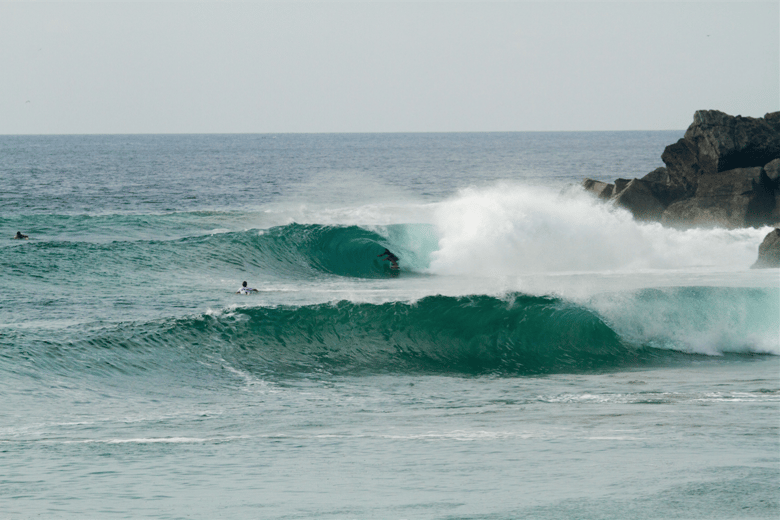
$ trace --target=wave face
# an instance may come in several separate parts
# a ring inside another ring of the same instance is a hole
[[[473,374],[495,372],[505,374],[534,374],[554,372],[598,370],[623,365],[636,359],[636,351],[625,346],[618,336],[593,313],[583,308],[557,299],[517,295],[508,301],[486,296],[460,297],[431,296],[412,303],[359,304],[343,301],[335,304],[306,306],[301,308],[278,307],[242,310],[228,325],[220,319],[210,325],[219,330],[226,326],[231,328],[231,356],[235,362],[253,370],[325,370],[330,372],[349,373],[356,371],[425,371]]]
[[[261,377],[322,373],[348,375],[371,373],[440,373],[469,375],[490,374],[509,376],[560,373],[593,373],[689,360],[691,355],[768,354],[780,354],[779,321],[780,290],[687,287],[670,289],[645,289],[633,292],[601,295],[585,305],[560,298],[514,293],[503,298],[488,296],[428,296],[415,302],[359,303],[346,301],[298,306],[242,307],[181,318],[148,321],[77,332],[76,339],[38,342],[11,334],[0,362],[10,372],[29,370],[55,373],[110,372],[132,373],[168,366],[173,373],[184,373],[202,365],[226,366]]]
[[[184,373],[187,365],[217,362],[259,376],[323,373],[353,375],[364,373],[425,373],[520,375],[531,375],[563,372],[584,373],[634,367],[678,354],[644,348],[625,341],[592,310],[557,298],[515,294],[505,299],[486,296],[457,297],[429,296],[416,302],[356,303],[346,301],[317,305],[241,308],[190,317],[135,324],[92,332],[86,337],[66,342],[48,341],[18,354],[34,365],[44,363],[47,371],[68,372],[117,370],[124,373],[169,365],[174,372]]]
[[[331,226],[291,224],[286,226],[275,227],[257,237],[255,246],[258,252],[262,252],[265,261],[264,265],[277,272],[288,272],[296,269],[309,270],[315,273],[324,273],[342,276],[366,278],[385,277],[389,271],[389,263],[380,260],[379,256],[385,249],[391,246],[387,239],[378,233],[355,226]]]
[[[388,262],[379,257],[387,247],[401,257],[401,271],[422,270],[427,264],[429,252],[433,250],[436,244],[435,235],[428,225],[397,225],[378,227],[374,230],[356,226],[308,224],[287,224],[259,232],[255,230],[236,233],[225,233],[198,240],[197,248],[203,250],[192,253],[209,257],[211,267],[215,262],[242,269],[247,265],[261,270],[264,276],[292,278],[298,277],[315,278],[323,274],[359,278],[384,278],[391,274]]]

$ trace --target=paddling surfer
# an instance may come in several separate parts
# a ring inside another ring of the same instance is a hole
[[[27,239],[29,238],[28,235],[24,235],[19,231],[18,230],[14,238],[15,239]]]
[[[243,281],[242,286],[237,292],[237,294],[250,294],[253,292],[259,292],[257,289],[248,287],[246,281]]]

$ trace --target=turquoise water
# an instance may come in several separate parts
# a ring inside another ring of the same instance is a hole
[[[750,269],[767,229],[678,231],[636,222],[624,211],[596,203],[575,186],[581,178],[635,177],[660,166],[660,152],[682,132],[587,133],[166,136],[0,136],[0,234],[0,351],[0,516],[11,518],[411,518],[440,519],[579,518],[777,518],[780,510],[780,272]],[[387,247],[401,258],[398,273],[378,256]],[[259,291],[249,296],[235,294],[244,279]],[[17,230],[30,240],[11,240]]]

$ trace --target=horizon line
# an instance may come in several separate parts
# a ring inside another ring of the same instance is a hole
[[[499,134],[522,133],[606,133],[629,132],[662,132],[683,131],[687,129],[670,129],[655,129],[651,130],[645,129],[617,130],[528,130],[454,131],[370,131],[298,132],[121,132],[99,133],[95,132],[67,133],[0,133],[0,137],[32,137],[37,136],[42,137],[65,136],[171,136],[240,135],[384,135],[417,134]]]

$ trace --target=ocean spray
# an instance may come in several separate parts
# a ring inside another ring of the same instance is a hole
[[[470,188],[463,190],[456,196],[437,205],[433,219],[439,238],[438,250],[431,254],[430,272],[436,274],[494,276],[508,276],[538,273],[633,272],[648,270],[700,269],[722,271],[738,271],[746,269],[756,260],[758,246],[768,229],[701,229],[679,230],[664,227],[657,223],[645,223],[634,220],[630,213],[607,203],[602,203],[577,190],[558,192],[543,188],[502,183],[486,188]]]

